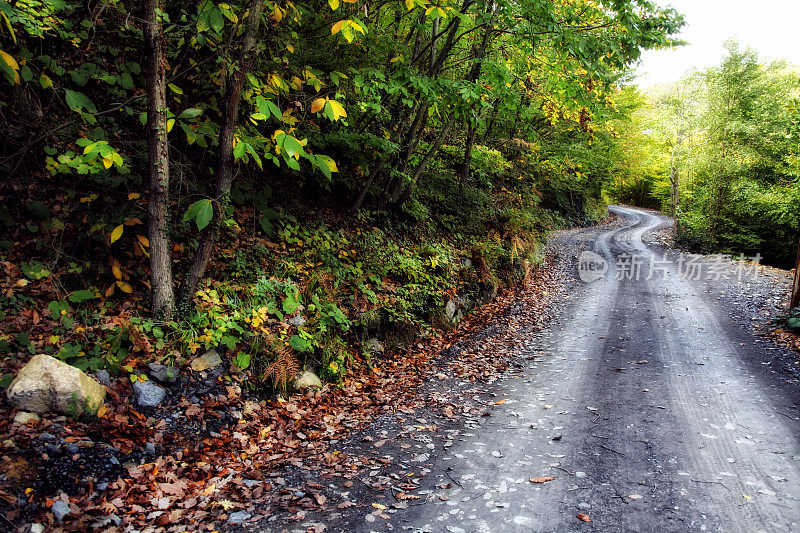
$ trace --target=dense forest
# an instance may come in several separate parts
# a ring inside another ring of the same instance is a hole
[[[253,381],[283,384],[301,366],[318,369],[326,379],[339,380],[350,363],[370,356],[365,341],[378,334],[395,347],[436,325],[445,325],[540,263],[544,235],[549,229],[604,218],[603,187],[621,161],[616,124],[624,114],[618,89],[642,50],[672,45],[683,18],[646,0],[531,2],[476,1],[314,2],[165,2],[0,0],[2,57],[2,222],[8,230],[1,246],[6,279],[2,301],[2,346],[7,353],[49,353],[82,369],[124,371],[137,380],[131,353],[178,363],[211,347],[227,351],[243,370],[253,365]]]
[[[674,84],[655,88],[643,93],[628,87],[619,98],[630,111],[619,125],[623,165],[607,189],[618,201],[662,209],[676,218],[679,242],[692,250],[755,257],[760,254],[763,262],[789,269],[795,266],[798,233],[800,228],[800,80],[798,69],[779,62],[763,63],[752,50],[741,50],[737,43],[729,41],[726,56],[719,66],[688,74]]]

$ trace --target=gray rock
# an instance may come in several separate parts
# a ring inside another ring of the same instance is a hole
[[[45,445],[45,449],[48,455],[52,458],[61,456],[63,453],[63,449],[58,445],[49,443]]]
[[[14,418],[15,422],[21,425],[26,425],[29,423],[37,423],[41,420],[38,414],[22,411],[16,414]]]
[[[445,306],[445,315],[449,320],[453,320],[456,315],[458,311],[458,306],[455,300],[449,299]]]
[[[313,372],[309,371],[304,371],[298,375],[294,382],[295,389],[305,389],[313,387],[322,388],[322,383],[320,379]]]
[[[147,442],[145,447],[145,451],[148,455],[155,456],[157,453],[157,449],[155,444],[151,442]]]
[[[66,451],[70,454],[76,454],[80,452],[80,450],[79,446],[73,443],[68,443],[65,447]]]
[[[300,314],[289,319],[288,322],[291,325],[296,327],[300,327],[304,325],[306,323],[306,319],[302,316]]]
[[[63,414],[78,415],[95,412],[104,403],[106,392],[105,387],[78,369],[47,355],[40,354],[33,357],[20,371],[6,392],[9,402],[19,409],[39,413],[55,411]]]
[[[577,508],[581,510],[587,510],[591,509],[591,505],[587,502],[581,502],[577,504]]]
[[[137,405],[144,407],[154,407],[160,404],[164,398],[166,393],[163,388],[149,381],[142,382],[138,381],[132,385],[137,397]]]
[[[177,368],[157,363],[149,363],[150,376],[154,379],[162,383],[175,383],[179,376],[180,372]]]
[[[443,326],[450,328],[456,326],[460,322],[463,317],[463,314],[456,300],[450,298],[445,305],[442,315],[444,321]]]
[[[471,310],[474,306],[474,302],[472,298],[468,295],[460,295],[456,297],[456,302],[458,306],[462,309]]]
[[[94,373],[95,379],[102,384],[106,386],[110,386],[111,382],[111,375],[109,371],[105,370],[99,370]]]
[[[108,488],[109,484],[108,482],[100,482],[94,487],[99,491],[104,491]]]
[[[65,517],[71,513],[69,505],[62,500],[58,500],[53,503],[50,510],[51,512],[59,523],[62,523]]]
[[[43,432],[36,437],[41,440],[48,441],[54,440],[56,439],[55,435],[52,434],[48,432]]]
[[[212,349],[201,356],[193,360],[190,365],[192,369],[197,372],[205,371],[209,369],[214,368],[222,364],[222,360],[217,351]]]
[[[228,524],[236,525],[241,524],[252,516],[251,514],[245,511],[238,511],[230,514],[228,520]]]
[[[372,338],[367,340],[364,344],[364,346],[369,352],[374,354],[378,353],[382,353],[386,350],[383,344],[378,338]]]
[[[38,523],[34,523],[30,525],[28,529],[29,533],[44,533],[44,527],[40,524]]]

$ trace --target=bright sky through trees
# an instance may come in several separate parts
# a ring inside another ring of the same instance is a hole
[[[685,72],[694,68],[701,69],[718,64],[725,53],[723,44],[726,39],[735,37],[743,47],[751,47],[763,58],[782,58],[795,65],[800,65],[800,41],[797,30],[797,24],[800,19],[800,0],[761,0],[757,2],[750,0],[662,0],[659,5],[670,5],[686,16],[686,24],[680,37],[689,45],[671,50],[645,51],[642,56],[641,64],[637,69],[637,81],[641,87],[675,81]]]

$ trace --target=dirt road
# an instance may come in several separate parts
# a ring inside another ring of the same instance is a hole
[[[606,265],[605,276],[590,282],[576,282],[558,318],[528,344],[518,359],[525,362],[523,372],[497,383],[496,396],[506,401],[490,416],[458,434],[449,448],[435,457],[426,480],[429,496],[383,522],[363,523],[363,530],[458,531],[476,532],[597,530],[602,531],[800,531],[800,457],[799,386],[774,369],[780,351],[741,325],[743,314],[737,294],[747,297],[748,285],[757,272],[746,265],[693,260],[643,242],[643,235],[668,223],[667,219],[644,211],[614,206],[622,220],[614,225],[571,232],[559,237],[566,246],[595,252],[599,257],[584,256],[584,277],[590,279]],[[530,477],[555,477],[543,483],[531,483]]]

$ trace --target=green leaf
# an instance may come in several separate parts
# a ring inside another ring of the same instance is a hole
[[[234,362],[240,370],[246,370],[250,366],[251,362],[251,355],[247,353],[242,352],[238,352],[234,358]]]
[[[261,216],[259,222],[262,229],[266,235],[271,236],[274,234],[274,227],[270,219],[266,216]]]
[[[22,264],[21,269],[26,276],[31,279],[35,280],[39,280],[47,277],[51,274],[49,270],[41,263],[37,261],[31,261],[31,262]]]
[[[294,137],[288,134],[284,136],[282,148],[289,157],[296,158],[300,155],[304,153],[303,147],[301,143]]]
[[[97,109],[87,96],[81,92],[65,89],[65,99],[69,108],[76,112],[81,113],[85,109],[90,113],[96,113]]]
[[[234,159],[239,160],[237,159],[241,159],[244,155],[246,151],[246,143],[239,141],[235,146],[233,151]]]
[[[81,303],[88,300],[92,299],[96,297],[95,291],[89,290],[80,290],[72,292],[68,298],[71,302],[76,303]]]
[[[212,203],[210,199],[200,201],[204,203],[202,203],[198,211],[196,218],[196,223],[198,230],[203,230],[209,224],[213,217],[213,207]]]
[[[296,311],[300,304],[300,298],[299,294],[296,290],[293,292],[288,292],[285,299],[283,300],[282,305],[283,311],[287,314],[292,314]]]
[[[195,118],[203,113],[203,110],[196,108],[188,108],[181,112],[178,116],[179,119],[190,119]]]
[[[313,346],[308,343],[305,339],[298,335],[292,335],[289,340],[290,345],[295,351],[300,352],[308,352],[312,350]]]
[[[183,218],[183,221],[186,222],[196,219],[199,212],[204,203],[210,203],[210,199],[203,199],[193,203],[188,207],[186,212]]]
[[[217,8],[211,10],[209,18],[210,27],[217,33],[221,32],[224,26],[224,19],[223,15]]]
[[[134,85],[133,79],[129,73],[123,72],[119,77],[119,82],[122,87],[127,90],[133,89]]]

